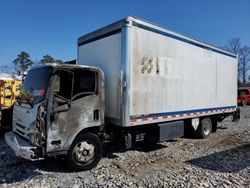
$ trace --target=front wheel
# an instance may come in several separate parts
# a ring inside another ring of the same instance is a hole
[[[103,153],[103,148],[102,143],[100,139],[96,134],[90,133],[86,133],[84,134],[78,135],[75,139],[69,151],[66,159],[68,168],[73,171],[82,171],[91,169],[95,167],[99,162],[102,157]]]
[[[206,118],[201,120],[199,125],[196,131],[198,137],[201,138],[206,138],[212,131],[212,122],[210,118]]]

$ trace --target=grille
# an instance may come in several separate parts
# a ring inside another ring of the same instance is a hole
[[[26,134],[24,132],[19,130],[20,129],[16,129],[16,132],[20,135],[24,136]]]
[[[25,126],[22,125],[18,123],[16,123],[16,126],[21,128],[24,129],[25,129]]]
[[[19,124],[21,123],[15,123],[16,127],[15,125],[15,130],[17,134],[26,139],[28,139],[28,133],[29,129],[25,127],[26,126]]]

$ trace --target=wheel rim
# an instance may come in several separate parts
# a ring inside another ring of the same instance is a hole
[[[83,141],[76,144],[76,145],[74,149],[72,155],[73,153],[73,158],[77,163],[82,164],[87,164],[91,163],[94,159],[95,153],[95,145],[92,143],[87,141]]]
[[[210,134],[211,130],[210,124],[207,120],[204,124],[203,129],[203,131],[206,136]]]

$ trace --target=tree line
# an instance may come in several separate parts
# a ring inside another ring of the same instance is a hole
[[[248,72],[249,72],[250,68],[250,47],[246,45],[243,45],[240,39],[241,38],[234,38],[230,40],[227,45],[224,46],[224,49],[230,52],[238,55],[238,82],[246,83],[247,79],[248,81],[250,80],[250,76]]]
[[[11,62],[15,65],[14,66],[16,71],[19,75],[23,75],[25,71],[27,71],[28,68],[35,64],[41,64],[58,63],[63,63],[63,61],[61,60],[54,59],[52,56],[48,55],[44,55],[40,61],[36,62],[32,60],[31,61],[30,55],[26,52],[23,51],[18,54],[16,59]]]

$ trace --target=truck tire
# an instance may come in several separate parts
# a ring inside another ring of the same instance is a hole
[[[196,131],[197,136],[200,138],[202,138],[202,139],[207,137],[212,131],[212,122],[210,118],[205,118],[201,120],[199,125]]]
[[[72,171],[83,171],[91,169],[95,167],[96,167],[103,155],[103,147],[102,143],[100,139],[96,134],[90,133],[84,133],[86,134],[81,134],[76,137],[67,155],[66,160],[68,169]]]

